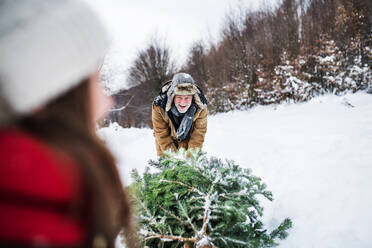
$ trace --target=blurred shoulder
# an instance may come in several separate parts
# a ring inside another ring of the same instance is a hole
[[[37,195],[57,200],[66,200],[76,195],[81,184],[81,172],[74,159],[66,154],[51,147],[41,140],[25,132],[14,129],[0,129],[0,189],[12,192],[22,192],[26,194]]]
[[[4,160],[4,157],[8,157],[15,154],[22,155],[20,158],[24,157],[26,155],[30,157],[39,156],[43,153],[47,153],[48,148],[42,141],[31,135],[16,129],[11,128],[7,129],[0,129],[0,158]]]

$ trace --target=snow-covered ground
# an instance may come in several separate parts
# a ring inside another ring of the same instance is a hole
[[[372,94],[358,93],[339,97],[328,95],[316,98],[307,103],[286,105],[259,107],[246,111],[238,111],[210,116],[208,120],[208,129],[203,150],[210,156],[232,159],[242,166],[252,168],[253,174],[262,178],[274,195],[274,202],[264,201],[264,222],[269,229],[275,226],[286,217],[290,217],[294,224],[288,238],[281,242],[280,248],[310,247],[345,248],[355,247],[362,248],[372,247],[371,231],[372,225]],[[124,129],[114,124],[108,128],[104,128],[98,131],[108,144],[117,158],[123,179],[127,184],[131,182],[129,174],[133,167],[142,172],[149,159],[156,159],[156,155],[152,130],[148,129]]]

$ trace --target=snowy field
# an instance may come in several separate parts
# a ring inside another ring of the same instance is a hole
[[[248,167],[253,170],[253,174],[262,178],[274,195],[274,202],[264,201],[264,222],[269,229],[277,225],[286,217],[290,217],[294,223],[288,238],[281,242],[280,248],[311,247],[343,248],[372,248],[371,230],[372,226],[372,94],[358,93],[339,97],[331,95],[316,98],[308,103],[260,107],[245,111],[237,111],[208,117],[208,129],[203,149],[210,156],[234,160],[243,167]],[[122,177],[127,185],[131,182],[129,174],[134,167],[142,172],[149,159],[156,159],[154,140],[151,129],[124,129],[114,124],[107,128],[99,129],[99,134],[105,139],[118,160]]]

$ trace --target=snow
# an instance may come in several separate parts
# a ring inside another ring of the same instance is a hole
[[[372,95],[364,93],[356,93],[343,96],[326,95],[301,104],[286,104],[275,106],[262,106],[246,111],[235,111],[208,117],[208,128],[204,148],[208,155],[234,160],[243,167],[251,168],[254,175],[261,177],[275,197],[273,202],[262,200],[264,211],[264,222],[269,231],[275,227],[286,217],[290,217],[294,223],[288,238],[280,243],[280,248],[309,247],[347,248],[352,247],[372,247],[372,242],[370,238],[372,218],[372,112]],[[124,129],[113,123],[110,127],[101,129],[98,132],[108,143],[113,152],[117,156],[121,173],[126,184],[132,182],[128,174],[132,168],[137,168],[142,173],[149,159],[156,159],[154,140],[151,129]]]
[[[300,65],[302,65],[306,63],[307,62],[303,59],[300,59],[299,62]]]
[[[161,240],[164,242],[172,242],[173,240],[172,239],[162,238]]]
[[[124,129],[116,123],[110,125],[110,127],[98,130],[98,134],[104,139],[105,139],[109,147],[116,157],[121,175],[125,184],[129,184],[131,182],[130,173],[132,169],[137,168],[140,174],[143,173],[148,160],[157,158],[156,151],[154,145],[154,139],[152,134],[152,130],[148,129],[128,128]]]
[[[208,245],[210,245],[210,241],[209,241],[208,237],[203,237],[202,239],[197,242],[197,247],[202,247]]]
[[[321,57],[320,56],[319,61],[321,64],[334,62],[335,58],[335,57],[334,53],[333,55],[324,57],[325,58]]]

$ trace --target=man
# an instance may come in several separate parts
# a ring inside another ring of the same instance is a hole
[[[158,156],[162,156],[164,151],[169,150],[176,151],[181,148],[188,149],[201,148],[203,144],[205,135],[207,128],[207,101],[202,91],[194,82],[193,78],[188,73],[176,73],[172,80],[167,82],[162,88],[159,96],[155,98],[152,108],[152,120],[156,146]]]

